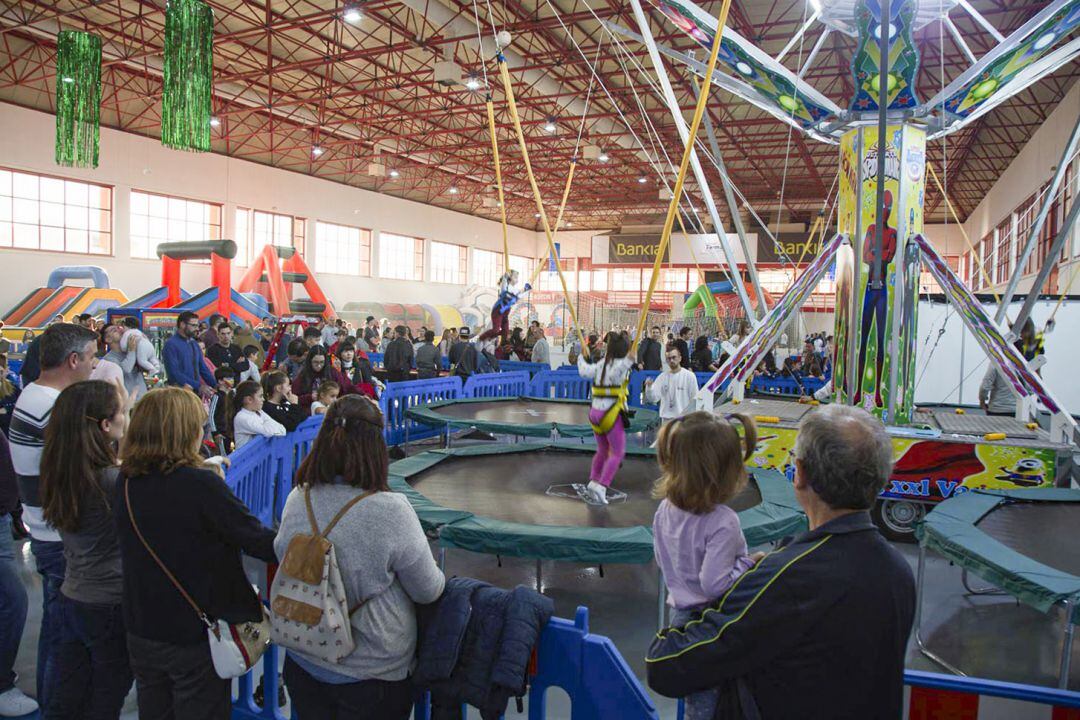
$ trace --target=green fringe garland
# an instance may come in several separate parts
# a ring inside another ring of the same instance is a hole
[[[201,0],[169,0],[166,10],[164,49],[164,66],[161,137],[163,145],[172,148],[199,151],[209,151],[211,147],[212,86],[213,76],[212,46],[214,17],[211,7]]]
[[[99,154],[102,45],[100,37],[80,31],[60,31],[57,37],[56,74],[56,116],[55,161],[58,165],[97,168]]]

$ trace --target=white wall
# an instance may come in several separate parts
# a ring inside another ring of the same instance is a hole
[[[2,166],[115,185],[113,217],[113,257],[0,249],[0,312],[4,312],[34,288],[44,285],[48,273],[58,265],[99,265],[109,273],[112,284],[133,298],[160,285],[159,261],[130,258],[129,236],[129,193],[132,188],[224,204],[224,237],[233,238],[236,206],[245,206],[308,218],[306,262],[315,267],[314,223],[315,219],[374,229],[373,247],[379,230],[501,251],[501,228],[499,223],[300,174],[210,153],[192,153],[166,149],[157,140],[103,128],[101,132],[100,165],[92,170],[59,167],[53,163],[55,121],[53,115],[0,103],[0,162]],[[325,274],[316,277],[331,300],[339,307],[353,300],[442,304],[453,304],[460,296],[463,286]],[[192,293],[205,289],[209,282],[209,267],[186,263],[181,284]],[[529,230],[510,227],[510,252],[535,256],[536,234]],[[233,277],[238,279],[244,268],[236,268]]]

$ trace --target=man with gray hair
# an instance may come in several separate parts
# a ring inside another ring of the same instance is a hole
[[[737,580],[725,595],[704,608],[699,617],[683,627],[661,630],[646,656],[649,686],[664,696],[678,697],[718,687],[722,697],[715,718],[761,718],[828,717],[872,720],[901,717],[904,659],[914,611],[915,589],[912,573],[904,558],[884,540],[872,523],[868,512],[887,483],[894,462],[891,441],[881,422],[859,408],[833,404],[808,413],[801,422],[794,452],[796,498],[806,513],[810,530],[782,544]]]

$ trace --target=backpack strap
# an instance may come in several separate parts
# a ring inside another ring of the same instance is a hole
[[[373,495],[375,491],[368,491],[353,498],[343,505],[342,507],[327,525],[322,532],[319,531],[314,517],[309,494],[309,487],[305,491],[305,496],[310,520],[314,534],[326,538],[339,521],[345,516],[350,509],[361,501]]]

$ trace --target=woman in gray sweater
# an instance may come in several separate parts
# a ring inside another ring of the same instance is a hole
[[[360,494],[372,493],[354,505],[332,530],[328,539],[334,545],[349,608],[360,605],[351,618],[356,650],[334,664],[289,650],[283,674],[298,720],[332,720],[336,718],[393,720],[410,717],[412,696],[409,680],[418,637],[414,603],[429,604],[441,595],[445,579],[435,562],[418,519],[405,497],[390,491],[388,484],[388,457],[383,435],[383,418],[377,405],[365,396],[351,395],[339,399],[329,408],[313,447],[297,472],[296,486],[309,485],[311,502],[318,527],[324,527],[348,501]],[[281,558],[295,535],[312,531],[302,492],[296,488],[287,499],[274,546]]]

